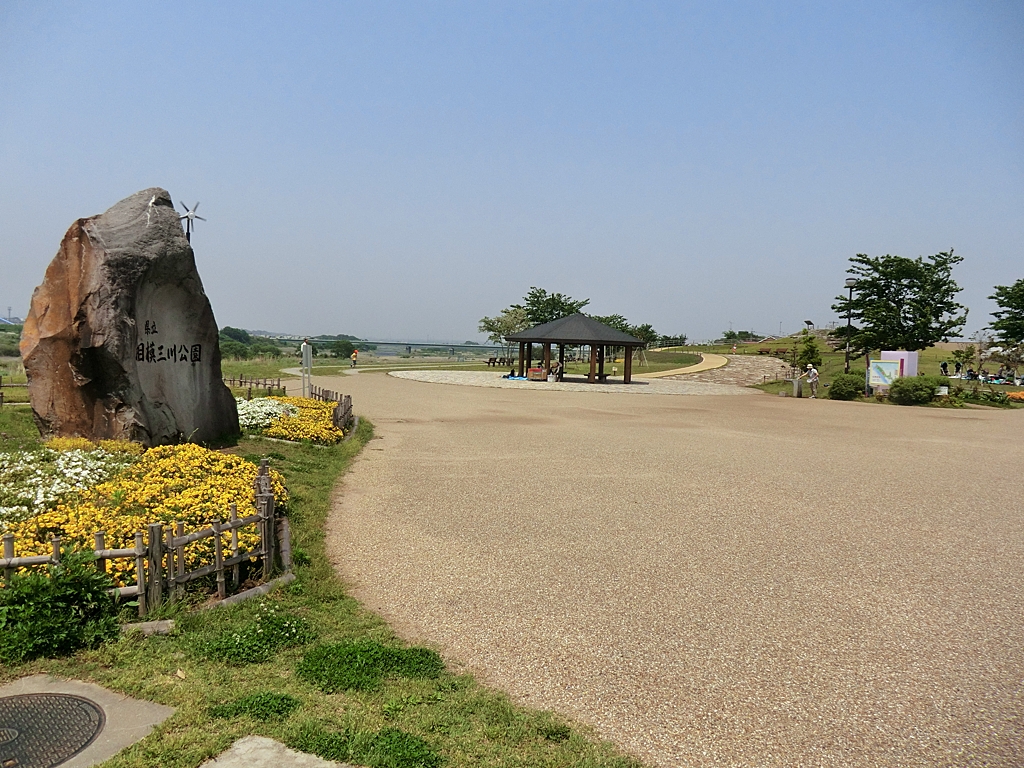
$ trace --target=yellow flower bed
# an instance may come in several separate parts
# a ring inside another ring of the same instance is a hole
[[[79,497],[9,528],[16,537],[19,555],[49,554],[51,535],[60,535],[64,542],[91,548],[95,531],[105,531],[107,549],[134,547],[134,535],[153,522],[184,522],[186,533],[207,527],[212,520],[229,520],[231,502],[236,503],[240,518],[253,514],[255,500],[254,483],[258,467],[243,458],[206,449],[193,444],[152,448],[115,478],[84,491]],[[186,567],[190,570],[213,561],[214,543],[212,537],[186,547]],[[134,582],[134,561],[123,559],[108,562],[108,568],[119,585]],[[239,546],[246,550],[258,547],[259,539],[254,525],[239,529]],[[287,498],[281,473],[270,469],[271,483],[277,505],[283,506]],[[230,534],[221,537],[226,552],[230,546]]]
[[[308,440],[315,443],[329,445],[336,444],[344,438],[344,432],[333,425],[332,415],[337,403],[297,397],[275,397],[274,399],[296,408],[298,412],[295,416],[283,415],[262,431],[265,436],[294,441]]]
[[[43,444],[48,448],[58,451],[69,451],[74,450],[91,451],[96,449],[97,447],[112,453],[122,453],[139,456],[144,453],[145,449],[141,444],[128,441],[110,440],[101,440],[94,442],[86,438],[76,437],[56,437],[48,440]]]

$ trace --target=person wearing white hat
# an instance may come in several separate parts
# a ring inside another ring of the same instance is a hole
[[[819,374],[816,368],[811,363],[807,363],[805,372],[798,378],[807,377],[811,392],[810,398],[815,400],[818,390]]]

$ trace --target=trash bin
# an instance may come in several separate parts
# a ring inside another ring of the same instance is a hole
[[[803,386],[803,378],[797,378],[793,380],[793,397],[802,398]]]

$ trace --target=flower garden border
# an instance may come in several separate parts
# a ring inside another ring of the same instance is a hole
[[[214,521],[207,527],[185,535],[182,522],[166,526],[162,523],[148,524],[146,533],[136,532],[133,548],[104,549],[105,531],[96,531],[93,550],[98,570],[106,572],[108,560],[131,559],[135,562],[136,584],[112,588],[110,592],[121,597],[137,597],[140,617],[161,606],[166,595],[171,601],[182,596],[187,583],[211,575],[215,576],[219,600],[227,598],[227,573],[230,568],[233,586],[239,586],[241,562],[261,560],[261,577],[266,583],[277,569],[290,573],[292,569],[290,526],[287,517],[277,514],[267,459],[262,459],[255,480],[255,514],[239,518],[235,503],[231,505],[228,522]],[[9,580],[18,568],[45,565],[59,565],[61,561],[61,536],[51,537],[52,552],[48,555],[16,557],[16,542],[13,533],[2,536],[3,552],[0,564],[5,580]],[[189,571],[185,570],[185,549],[188,545],[210,537],[214,538],[214,561]],[[239,548],[238,530],[249,525],[257,526],[260,542],[258,549],[244,551]],[[230,555],[225,557],[222,536],[227,533],[231,535]]]

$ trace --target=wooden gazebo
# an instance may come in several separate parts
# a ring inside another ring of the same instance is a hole
[[[587,382],[606,382],[607,376],[604,370],[605,347],[625,347],[624,383],[631,383],[631,367],[633,350],[646,344],[642,340],[606,325],[581,313],[577,313],[507,336],[507,341],[519,343],[518,376],[524,376],[532,364],[532,347],[536,342],[543,346],[543,364],[545,373],[551,368],[552,345],[557,345],[560,368],[564,370],[565,346],[590,346],[590,369]]]

